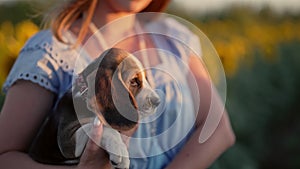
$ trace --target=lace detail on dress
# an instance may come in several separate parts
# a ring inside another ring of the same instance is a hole
[[[51,84],[49,80],[45,78],[40,75],[34,73],[24,72],[25,73],[21,73],[16,76],[12,78],[8,79],[7,80],[3,87],[3,90],[6,94],[6,92],[10,86],[18,80],[28,80],[41,86],[51,91],[56,93],[58,92]]]
[[[45,51],[48,55],[56,61],[57,65],[61,68],[66,72],[67,72],[71,75],[73,74],[74,68],[75,63],[78,56],[78,54],[75,49],[70,49],[71,47],[65,44],[60,44],[59,48],[58,46],[57,48],[56,45],[51,45],[47,42],[45,42],[41,44],[36,44],[32,46],[27,46],[20,51],[22,52],[38,50],[42,50]],[[57,42],[55,43],[59,43],[61,42]]]
[[[76,61],[78,57],[79,53],[76,49],[73,49],[70,45],[62,43],[55,39],[50,30],[46,30],[40,32],[27,41],[27,42],[21,50],[17,59],[12,69],[3,86],[3,92],[6,93],[9,87],[15,83],[18,79],[28,80],[38,84],[43,87],[58,94],[62,90],[67,87],[70,80],[66,78],[73,76],[74,69]],[[73,40],[70,34],[66,33],[65,35],[68,39]]]

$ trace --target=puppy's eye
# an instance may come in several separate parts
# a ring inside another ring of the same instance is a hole
[[[136,87],[140,86],[140,82],[139,82],[138,78],[133,78],[135,79],[130,80],[130,86],[135,87]]]

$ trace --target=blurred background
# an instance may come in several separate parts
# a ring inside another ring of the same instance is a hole
[[[262,0],[258,1],[246,0],[173,0],[166,12],[179,16],[191,22],[201,29],[209,38],[218,52],[226,73],[227,87],[227,100],[226,105],[237,139],[236,144],[221,156],[210,168],[215,169],[300,169],[300,106],[298,102],[300,97],[300,90],[296,87],[300,87],[300,0]],[[47,8],[50,2],[38,0],[34,1],[6,1],[0,0],[0,85],[1,87],[21,48],[28,38],[41,29],[41,17],[34,16],[42,9],[35,6],[48,2],[42,7]],[[0,97],[0,109],[6,96],[1,92]]]

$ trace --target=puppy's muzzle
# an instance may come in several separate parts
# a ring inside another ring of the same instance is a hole
[[[154,91],[149,94],[151,95],[147,97],[147,99],[150,105],[156,108],[160,103],[160,98],[156,92]]]
[[[151,88],[147,86],[136,96],[136,98],[138,105],[139,112],[142,118],[150,115],[156,112],[156,110],[159,105],[161,101],[161,100],[158,94]]]

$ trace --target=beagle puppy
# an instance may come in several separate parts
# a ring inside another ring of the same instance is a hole
[[[125,131],[133,128],[137,126],[140,119],[155,112],[160,102],[158,94],[152,89],[147,81],[145,71],[139,60],[129,53],[123,50],[115,48],[112,48],[105,51],[93,62],[78,75],[72,89],[63,96],[56,108],[46,119],[33,142],[29,151],[30,156],[35,160],[43,163],[54,164],[74,164],[78,163],[80,157],[89,138],[88,136],[94,122],[99,120],[104,124],[103,129],[102,138],[99,144],[103,148],[108,152],[112,165],[117,168],[129,168],[129,157],[127,147],[123,141],[119,131]]]

